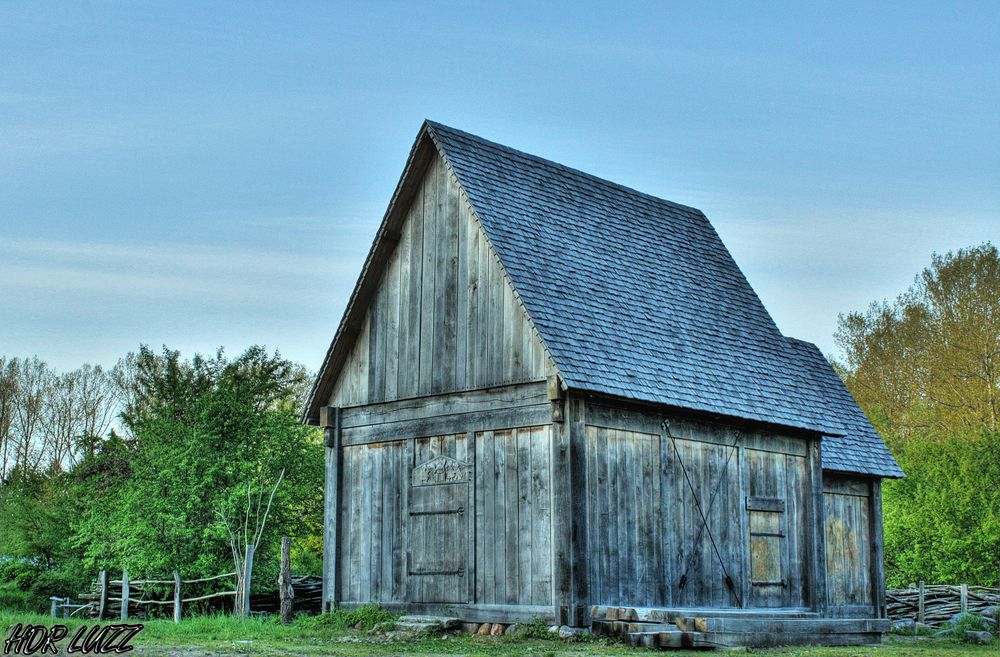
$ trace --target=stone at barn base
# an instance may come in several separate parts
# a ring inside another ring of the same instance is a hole
[[[495,637],[504,635],[504,625],[499,623],[494,623],[491,630],[490,635]]]
[[[914,633],[917,625],[915,620],[908,618],[895,620],[891,624],[891,629],[896,632],[907,632]]]
[[[976,644],[988,644],[992,641],[993,637],[991,633],[986,631],[966,631],[964,635],[965,642]]]
[[[589,630],[587,628],[575,627],[565,625],[558,627],[558,636],[563,639],[574,638],[581,635],[589,634]]]
[[[519,634],[522,630],[522,625],[518,623],[513,623],[508,625],[504,632],[505,635],[513,636]]]
[[[460,623],[459,619],[451,617],[439,616],[432,616],[411,615],[400,617],[395,626],[397,630],[420,631],[445,631],[454,629],[459,627]]]

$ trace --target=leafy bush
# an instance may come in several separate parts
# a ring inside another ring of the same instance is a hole
[[[554,635],[549,630],[549,625],[540,619],[536,619],[519,625],[517,634],[518,638],[547,639],[552,639]]]
[[[306,617],[299,617],[296,622],[301,626],[307,628],[324,628],[343,629],[354,628],[366,630],[378,629],[394,623],[399,618],[376,605],[372,604],[352,609],[339,609],[316,616]]]

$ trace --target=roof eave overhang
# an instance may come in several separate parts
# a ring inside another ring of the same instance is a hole
[[[409,153],[406,163],[346,307],[343,316],[312,387],[308,400],[303,410],[301,421],[306,424],[316,425],[320,424],[320,409],[333,392],[333,387],[355,336],[360,332],[367,304],[378,285],[378,277],[369,274],[380,271],[401,237],[399,232],[409,206],[417,191],[424,172],[434,156],[439,154],[437,146],[431,138],[429,125],[426,120],[420,130]]]

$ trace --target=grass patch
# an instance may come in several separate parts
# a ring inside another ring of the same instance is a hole
[[[393,617],[377,607],[341,611],[317,617],[299,616],[292,624],[282,625],[272,617],[243,619],[226,616],[191,616],[176,624],[167,620],[150,620],[135,641],[137,656],[155,655],[159,657],[226,657],[251,654],[266,657],[307,657],[325,655],[361,656],[420,655],[453,655],[480,656],[523,655],[531,657],[575,657],[663,655],[705,656],[704,652],[663,652],[632,648],[611,640],[597,638],[584,641],[565,641],[554,638],[542,623],[527,623],[519,636],[487,637],[462,634],[443,636],[439,635],[397,636],[384,634],[376,629]],[[997,657],[996,643],[990,646],[972,646],[950,639],[920,639],[913,637],[891,636],[882,646],[833,648],[797,647],[747,651],[761,657]],[[71,631],[91,621],[54,619],[46,615],[0,612],[0,628],[6,637],[9,627],[19,622],[50,626],[55,621],[69,625]],[[360,622],[366,629],[353,629]]]

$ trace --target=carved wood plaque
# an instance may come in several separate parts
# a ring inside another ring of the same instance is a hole
[[[469,464],[442,455],[434,458],[415,467],[412,472],[412,486],[420,486],[464,483],[469,481]]]

